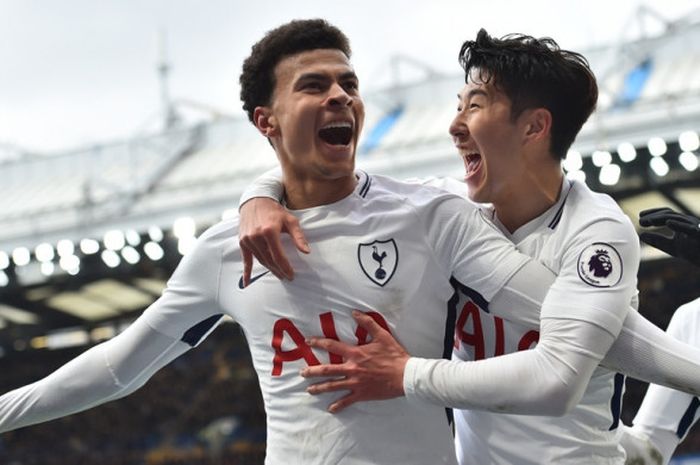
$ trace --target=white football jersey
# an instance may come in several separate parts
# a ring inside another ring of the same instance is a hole
[[[244,289],[240,279],[243,269],[237,242],[238,217],[218,224],[200,236],[194,251],[184,257],[161,298],[143,314],[150,326],[172,337],[198,340],[202,331],[222,314],[232,315],[245,332],[261,388],[267,415],[267,464],[456,464],[452,436],[444,407],[409,402],[404,398],[355,404],[335,415],[326,410],[339,393],[311,396],[305,391],[311,382],[298,374],[305,366],[341,362],[339,355],[309,348],[304,339],[310,336],[324,336],[355,344],[367,343],[367,334],[357,328],[350,312],[354,309],[369,313],[396,337],[412,355],[429,358],[450,356],[454,315],[447,312],[445,304],[455,292],[449,281],[453,275],[489,300],[528,259],[517,252],[477,208],[458,196],[436,189],[360,173],[356,191],[334,204],[291,212],[298,217],[313,252],[301,255],[288,240],[283,245],[296,274],[293,282],[281,281],[257,264],[253,269],[251,284]]]
[[[651,384],[645,396],[642,404],[634,420],[633,430],[643,437],[647,437],[663,456],[663,464],[668,463],[677,445],[687,434],[690,428],[698,419],[700,402],[697,397],[661,386]],[[670,321],[667,332],[676,338],[693,346],[700,347],[700,298],[678,308]]]
[[[565,180],[559,200],[549,209],[511,234],[500,224],[491,208],[484,207],[495,223],[520,251],[536,259],[557,274],[571,292],[570,297],[577,307],[601,307],[601,296],[594,297],[591,291],[603,293],[623,293],[636,308],[636,280],[639,243],[633,225],[609,196],[592,192],[584,183]],[[624,453],[619,445],[617,430],[624,384],[623,376],[599,367],[595,371],[580,403],[568,414],[562,417],[512,415],[470,410],[455,410],[457,456],[461,465],[497,464],[539,465],[544,464],[624,464]],[[464,360],[477,360],[528,349],[537,344],[539,333],[536,328],[518,325],[494,316],[484,310],[483,302],[473,298],[473,293],[463,292],[457,305],[457,320],[453,357]],[[467,191],[465,183],[444,179],[425,181],[465,197]]]

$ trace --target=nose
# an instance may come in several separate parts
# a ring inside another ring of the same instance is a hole
[[[467,127],[461,117],[461,113],[459,111],[452,121],[449,127],[449,131],[450,135],[454,138],[463,138],[468,136],[469,132]]]
[[[329,90],[328,103],[331,106],[351,106],[353,99],[339,83],[334,83]]]

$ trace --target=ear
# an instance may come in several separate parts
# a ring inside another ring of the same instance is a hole
[[[536,108],[527,111],[525,123],[525,132],[524,136],[527,141],[539,141],[547,139],[551,135],[552,121],[552,116],[549,110],[542,108]]]
[[[259,106],[254,109],[253,120],[256,127],[261,134],[268,138],[275,136],[278,132],[277,121],[270,108],[265,106]]]

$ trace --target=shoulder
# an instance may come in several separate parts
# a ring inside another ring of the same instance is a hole
[[[598,193],[593,191],[583,183],[576,181],[572,181],[572,185],[565,203],[562,218],[567,233],[582,240],[594,238],[601,234],[601,241],[607,236],[615,239],[637,241],[637,235],[634,226],[629,218],[622,210],[612,197],[606,194]]]
[[[372,184],[371,189],[373,199],[378,200],[391,200],[403,203],[414,208],[421,210],[428,208],[433,208],[438,205],[445,204],[451,206],[445,208],[453,208],[466,211],[475,211],[479,208],[463,196],[457,194],[444,189],[443,186],[438,186],[422,183],[418,183],[398,180],[387,176],[379,175],[371,175]]]
[[[183,260],[187,259],[197,261],[204,259],[217,257],[220,258],[224,255],[232,251],[237,252],[239,247],[238,243],[239,221],[237,213],[234,217],[219,222],[209,227],[203,232],[199,236],[196,240],[193,247],[184,255]]]
[[[689,321],[697,322],[700,318],[700,298],[696,299],[680,306],[675,313],[675,316],[684,320]]]

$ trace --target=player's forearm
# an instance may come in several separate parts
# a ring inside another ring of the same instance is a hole
[[[404,373],[404,389],[407,397],[453,408],[488,410],[495,412],[557,416],[565,414],[578,403],[599,360],[599,354],[589,349],[587,345],[604,349],[612,343],[612,336],[607,332],[578,321],[562,320],[543,320],[543,333],[548,333],[535,349],[475,362],[432,360],[413,358],[409,360]],[[577,339],[571,334],[577,334],[583,338]]]
[[[284,191],[284,187],[282,181],[282,170],[278,167],[264,173],[253,181],[245,190],[241,196],[239,203],[239,208],[245,203],[250,200],[257,197],[266,197],[278,201],[282,199]]]
[[[48,376],[32,384],[19,388],[0,397],[0,433],[73,414],[125,396],[139,388],[159,369],[187,350],[189,346],[152,329],[140,318],[125,331],[111,340],[94,347],[77,357]]]
[[[661,385],[695,395],[700,395],[700,349],[680,341],[674,338],[654,325],[637,312],[630,309],[624,323],[622,330],[601,363],[605,367],[624,374],[639,380]]]
[[[84,410],[110,399],[122,388],[116,384],[105,362],[102,346],[95,346],[42,380],[7,393],[0,398],[0,433],[64,416]]]

